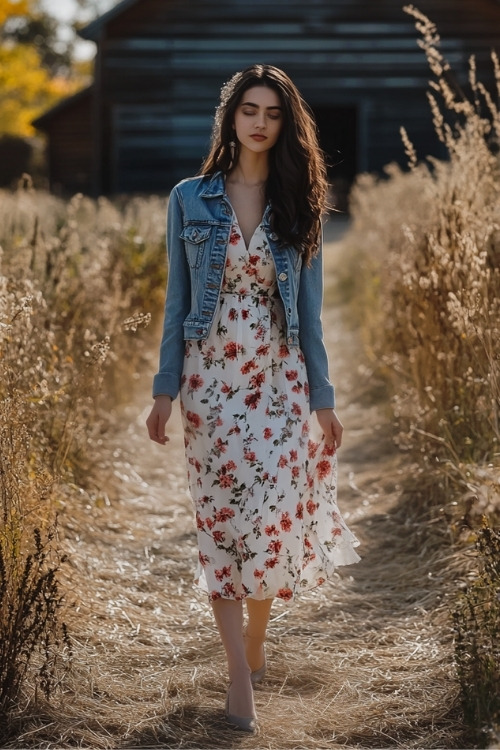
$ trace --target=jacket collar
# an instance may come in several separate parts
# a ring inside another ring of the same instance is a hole
[[[203,198],[209,198],[226,196],[224,175],[222,171],[218,171],[211,176],[206,186],[199,195]],[[264,225],[269,226],[270,213],[271,207],[269,202],[264,210],[263,221]]]
[[[219,197],[225,194],[225,185],[224,176],[221,170],[213,174],[208,182],[208,183],[201,193],[201,197],[206,198]]]

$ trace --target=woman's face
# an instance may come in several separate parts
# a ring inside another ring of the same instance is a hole
[[[276,144],[283,125],[283,112],[278,94],[272,89],[265,86],[256,86],[246,90],[243,95],[235,113],[234,125],[236,136],[242,147],[256,153],[266,152]]]

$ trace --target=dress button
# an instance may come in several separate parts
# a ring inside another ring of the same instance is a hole
[[[279,280],[282,281],[286,281],[288,277],[287,273],[283,272],[281,272],[278,277]]]

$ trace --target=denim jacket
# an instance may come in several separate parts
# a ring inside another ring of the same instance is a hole
[[[181,182],[172,190],[168,205],[167,228],[167,248],[169,268],[163,334],[160,349],[159,371],[153,380],[153,396],[164,394],[175,398],[179,392],[184,360],[185,340],[207,339],[216,311],[224,273],[227,249],[232,223],[233,211],[226,194],[223,174],[219,172],[213,175],[190,178]],[[270,229],[270,205],[264,213],[263,224],[276,268],[277,284],[284,307],[288,346],[300,346],[304,356],[310,391],[310,410],[334,407],[334,389],[328,378],[328,361],[323,339],[321,316],[323,288],[322,252],[313,258],[311,267],[302,266],[302,256],[292,247],[280,245],[277,235]]]

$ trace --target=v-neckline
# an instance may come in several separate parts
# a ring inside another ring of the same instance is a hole
[[[233,214],[233,223],[237,226],[239,234],[243,243],[246,252],[249,253],[253,240],[257,232],[262,225],[264,217],[264,213],[261,219],[255,228],[249,240],[248,245],[247,244],[242,231],[236,214],[233,207],[231,206]]]

